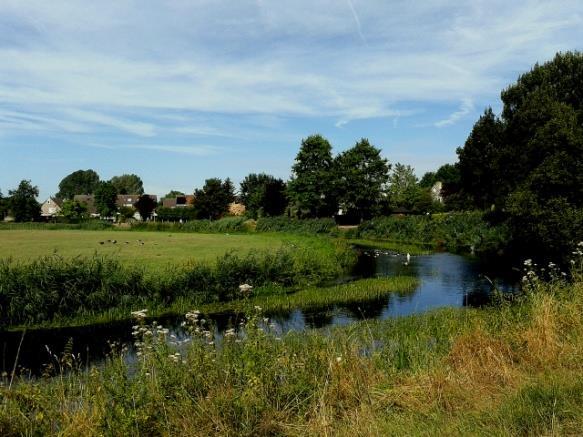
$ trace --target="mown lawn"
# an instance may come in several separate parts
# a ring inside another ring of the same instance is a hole
[[[123,231],[46,230],[11,230],[0,232],[0,258],[10,257],[18,261],[28,261],[46,255],[57,254],[67,257],[102,255],[113,256],[124,262],[143,265],[152,268],[160,268],[170,265],[183,264],[190,261],[213,260],[227,252],[232,251],[239,254],[243,254],[253,250],[276,250],[285,245],[308,246],[318,250],[327,244],[320,239],[278,234],[209,234]]]

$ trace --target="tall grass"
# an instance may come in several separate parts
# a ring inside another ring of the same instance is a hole
[[[282,216],[280,217],[270,217],[258,218],[256,226],[256,231],[261,232],[285,232],[307,234],[335,234],[337,227],[335,222],[332,218],[312,219],[293,219]]]
[[[329,249],[328,256],[323,256],[321,251],[291,246],[281,248],[276,252],[252,252],[242,255],[227,253],[212,263],[196,262],[183,266],[170,267],[156,276],[145,274],[143,268],[126,265],[113,258],[98,257],[86,258],[65,258],[55,255],[41,258],[29,263],[16,262],[9,259],[0,260],[0,325],[38,324],[56,319],[71,318],[104,312],[117,308],[129,308],[135,305],[170,305],[178,299],[199,303],[223,302],[238,298],[239,284],[248,283],[256,287],[274,286],[285,287],[307,286],[337,277],[354,263],[355,256],[347,245],[339,243]]]
[[[0,386],[0,429],[4,435],[101,434],[138,435],[469,435],[578,435],[583,424],[583,318],[583,277],[577,269],[570,284],[562,280],[534,283],[516,303],[483,309],[445,309],[406,318],[353,324],[326,334],[318,331],[282,335],[266,323],[259,308],[248,320],[244,329],[227,331],[221,343],[195,311],[184,320],[194,336],[189,344],[170,338],[161,326],[146,326],[140,317],[134,330],[139,357],[130,370],[123,358],[125,351],[116,351],[103,368],[64,374],[57,378],[36,381],[18,380],[11,388]],[[74,356],[62,361],[75,370]]]

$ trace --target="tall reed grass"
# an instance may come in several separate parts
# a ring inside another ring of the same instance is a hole
[[[126,265],[113,258],[100,257],[84,258],[66,258],[56,255],[40,258],[30,263],[16,262],[9,259],[0,260],[0,324],[5,326],[42,323],[57,319],[87,316],[117,308],[129,308],[135,305],[169,305],[178,299],[199,303],[222,302],[238,298],[239,285],[246,282],[256,287],[276,286],[281,287],[307,286],[337,277],[355,263],[355,255],[346,244],[338,242],[328,250],[327,256],[322,256],[322,252],[293,246],[284,247],[276,252],[252,252],[242,255],[228,253],[220,257],[214,263],[197,262],[182,266],[169,267],[158,275],[146,275],[143,268]]]

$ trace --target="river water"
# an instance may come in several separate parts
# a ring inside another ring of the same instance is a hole
[[[439,307],[479,306],[487,303],[493,286],[504,292],[512,292],[518,289],[516,275],[508,265],[486,266],[475,259],[447,253],[439,253],[411,257],[408,263],[405,256],[378,250],[359,250],[359,260],[354,272],[354,278],[379,276],[412,275],[420,280],[419,286],[412,292],[391,294],[378,300],[308,309],[295,309],[291,311],[267,314],[279,332],[339,326],[365,319],[383,319],[420,313]],[[75,328],[42,329],[26,332],[24,338],[20,332],[0,332],[0,371],[11,372],[20,342],[21,342],[18,364],[21,373],[39,375],[48,363],[58,367],[58,357],[65,349],[68,342],[72,342],[72,349],[81,365],[100,364],[111,349],[110,343],[125,345],[129,348],[131,360],[132,344],[131,328],[132,320]],[[204,316],[212,321],[218,333],[236,324],[238,315],[227,313]],[[180,339],[186,335],[180,325],[185,317],[181,316],[163,318],[157,320]]]

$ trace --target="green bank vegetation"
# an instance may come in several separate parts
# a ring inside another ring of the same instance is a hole
[[[28,381],[5,377],[1,389],[0,426],[4,435],[61,434],[101,435],[112,431],[120,435],[442,435],[575,435],[583,424],[583,282],[581,253],[578,249],[571,283],[554,276],[546,282],[534,272],[525,274],[524,293],[512,302],[484,309],[444,309],[405,318],[357,323],[325,333],[314,331],[281,335],[264,322],[259,308],[249,319],[243,333],[228,329],[220,346],[198,312],[188,313],[185,322],[194,339],[185,344],[169,337],[163,326],[147,326],[140,311],[134,331],[139,359],[131,367],[123,360],[124,350],[113,353],[104,367],[77,372],[75,358],[65,353],[60,363],[68,371],[57,378]]]
[[[280,289],[287,289],[316,284],[338,277],[355,263],[355,255],[348,245],[340,241],[318,240],[320,245],[314,244],[301,246],[291,243],[269,251],[251,251],[241,254],[228,252],[211,262],[202,260],[167,267],[154,275],[145,273],[144,267],[129,265],[111,257],[64,257],[57,255],[42,257],[29,262],[19,262],[8,259],[0,260],[0,319],[5,326],[42,323],[58,319],[85,317],[89,320],[99,313],[145,305],[170,306],[179,299],[200,305],[215,302],[224,302],[239,298],[239,285],[247,283],[259,288],[264,287]]]

